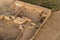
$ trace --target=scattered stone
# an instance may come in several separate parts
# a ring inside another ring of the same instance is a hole
[[[7,20],[10,20],[9,16],[5,16],[3,17]]]
[[[26,22],[26,20],[22,18],[17,17],[14,21],[14,22],[18,24],[22,24]]]

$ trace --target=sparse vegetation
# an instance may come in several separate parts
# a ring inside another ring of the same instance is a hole
[[[59,10],[60,8],[59,3],[60,5],[60,0],[21,0],[23,1],[34,4],[41,6],[46,7],[53,10]]]

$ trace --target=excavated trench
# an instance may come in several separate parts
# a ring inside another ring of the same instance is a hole
[[[41,7],[37,6],[34,5],[33,7],[33,5],[22,2],[17,1],[17,2],[14,3],[16,4],[13,4],[7,8],[8,7],[4,7],[0,8],[0,13],[1,11],[0,16],[0,40],[28,40],[33,39],[38,32],[41,27],[41,25],[42,27],[45,22],[49,17],[51,13],[51,11],[52,10]],[[37,31],[37,32],[36,33],[36,31]]]

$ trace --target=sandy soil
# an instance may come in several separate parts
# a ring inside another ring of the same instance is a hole
[[[52,15],[51,16],[44,25],[40,32],[39,32],[34,40],[60,40],[60,11],[59,11],[52,13]]]
[[[16,0],[0,0],[0,6],[8,5],[14,2]]]

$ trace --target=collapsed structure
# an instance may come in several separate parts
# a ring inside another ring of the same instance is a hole
[[[33,39],[38,32],[41,28],[45,22],[49,17],[51,14],[51,10],[49,9],[38,6],[30,4],[23,2],[19,1],[15,1],[16,2],[11,5],[11,7],[10,5],[8,9],[5,9],[7,10],[3,12],[6,14],[1,14],[0,17],[0,24],[1,22],[0,27],[0,33],[1,37],[0,35],[0,40],[33,40]]]

